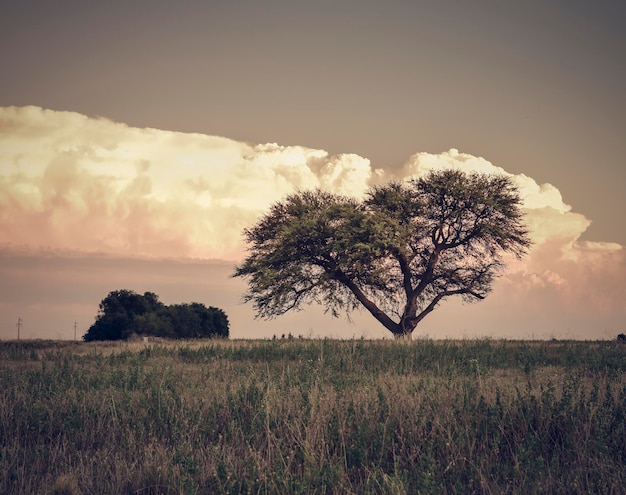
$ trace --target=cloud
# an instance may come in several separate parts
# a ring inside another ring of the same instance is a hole
[[[0,238],[17,246],[111,253],[117,255],[165,257],[235,258],[241,255],[241,230],[256,220],[271,203],[298,189],[321,188],[353,195],[363,195],[372,173],[369,160],[353,154],[330,156],[327,152],[298,146],[281,146],[275,143],[252,145],[221,137],[131,127],[100,118],[91,118],[77,113],[46,110],[36,107],[9,107],[0,109]]]
[[[495,337],[566,336],[601,338],[624,331],[623,322],[626,318],[626,252],[620,244],[580,241],[591,221],[565,203],[558,188],[521,174],[514,175],[484,159],[452,149],[439,154],[416,153],[398,170],[373,170],[368,159],[352,154],[329,155],[326,151],[293,145],[243,143],[222,137],[137,128],[99,118],[32,107],[0,107],[0,271],[8,282],[0,292],[0,310],[7,315],[57,324],[58,332],[71,332],[72,314],[95,315],[98,301],[113,289],[160,290],[169,304],[177,295],[226,308],[235,322],[234,335],[241,337],[259,336],[259,332],[346,336],[358,335],[381,336],[386,332],[367,315],[355,316],[356,328],[342,321],[327,321],[318,307],[268,323],[252,322],[251,308],[238,306],[244,282],[229,278],[233,263],[243,257],[242,229],[254,223],[272,203],[298,189],[320,188],[347,195],[362,196],[371,183],[420,176],[431,170],[450,168],[511,175],[519,186],[534,245],[526,258],[512,261],[486,301],[470,306],[445,301],[445,309],[432,313],[416,331],[436,336],[490,335]],[[221,265],[202,264],[209,259],[229,260]],[[11,323],[0,334],[11,335],[15,326]],[[180,260],[193,258],[193,264],[179,264]]]

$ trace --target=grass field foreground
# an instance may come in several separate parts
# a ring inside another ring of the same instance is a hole
[[[208,341],[154,344],[106,344],[59,342],[0,342],[0,493],[65,495],[92,494],[411,494],[478,493],[623,494],[626,486],[626,345],[619,342],[430,341],[401,342],[280,339],[261,341]]]

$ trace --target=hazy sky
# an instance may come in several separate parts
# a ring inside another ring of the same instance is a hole
[[[513,264],[486,301],[469,306],[446,302],[417,328],[415,335],[610,338],[626,330],[626,221],[626,138],[626,6],[618,1],[507,2],[493,1],[233,1],[227,2],[76,2],[8,2],[0,19],[0,338],[15,337],[17,317],[24,318],[23,337],[72,338],[74,320],[80,336],[93,321],[99,301],[111,290],[125,288],[156,292],[166,304],[197,301],[227,310],[235,337],[289,333],[346,337],[387,335],[370,316],[356,316],[353,323],[324,317],[318,307],[269,322],[253,321],[251,308],[237,304],[246,285],[228,276],[245,251],[239,234],[275,201],[297,188],[318,187],[359,196],[375,181],[416,176],[431,168],[457,167],[512,174],[520,186],[536,244],[527,260]]]

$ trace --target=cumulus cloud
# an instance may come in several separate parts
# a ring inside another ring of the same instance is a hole
[[[112,253],[119,255],[166,257],[233,258],[241,253],[241,230],[257,219],[271,203],[298,189],[321,188],[351,195],[361,195],[366,190],[372,173],[368,159],[352,154],[330,156],[326,151],[296,146],[281,146],[275,143],[252,145],[222,137],[129,127],[123,124],[70,112],[49,111],[36,107],[0,108],[0,239],[18,246]]]
[[[626,254],[622,245],[579,240],[591,222],[565,202],[556,186],[538,183],[524,174],[513,175],[485,159],[451,149],[440,154],[418,153],[410,157],[401,170],[373,170],[368,159],[352,154],[329,155],[326,151],[299,146],[242,143],[223,137],[130,127],[110,120],[32,107],[0,107],[0,255],[0,270],[15,265],[16,253],[44,253],[48,259],[62,253],[76,259],[83,253],[101,253],[118,258],[183,258],[240,260],[245,250],[241,237],[242,229],[254,223],[270,204],[299,189],[321,188],[346,195],[362,196],[372,183],[421,176],[431,170],[450,168],[512,176],[519,188],[534,244],[527,258],[512,261],[486,301],[459,310],[459,303],[445,302],[447,310],[436,312],[417,330],[436,335],[458,336],[466,330],[468,335],[529,336],[528,321],[537,325],[537,336],[566,335],[604,337],[605,328],[622,333],[626,310]],[[49,264],[40,269],[28,262],[21,265],[21,273],[5,273],[22,292],[10,293],[26,300],[32,286],[47,287]],[[201,284],[192,288],[201,294],[208,289],[212,296],[208,303],[224,295],[225,280],[233,263],[218,272],[210,266]],[[360,328],[371,336],[383,331],[367,317]],[[222,301],[235,315],[238,298],[232,285],[229,302]],[[205,281],[213,274],[220,277],[219,287],[207,289]],[[98,285],[99,298],[119,286]],[[0,295],[0,309],[9,304],[9,294]],[[302,323],[295,317],[295,326],[313,321],[308,311]],[[158,283],[165,284],[172,279],[164,274]],[[237,336],[247,337],[246,330],[235,330]],[[68,270],[56,275],[67,280]],[[146,274],[141,271],[137,279],[146,280]],[[582,330],[595,322],[598,328]],[[333,335],[342,334],[335,325]]]

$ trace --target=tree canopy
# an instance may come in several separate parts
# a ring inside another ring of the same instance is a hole
[[[175,339],[188,338],[229,337],[229,324],[227,316],[223,310],[213,307],[207,307],[200,303],[178,304],[167,306],[160,302],[158,296],[151,292],[146,292],[142,295],[130,290],[123,290],[111,291],[100,303],[97,317],[94,323],[83,337],[84,341],[125,339],[133,335],[162,337]]]
[[[521,208],[519,192],[510,177],[445,170],[403,183],[395,182],[372,188],[363,201],[318,190],[297,192],[277,203],[252,227],[243,231],[249,246],[248,257],[235,269],[234,276],[248,279],[248,289],[243,300],[253,302],[257,317],[272,318],[317,302],[334,315],[363,307],[396,337],[410,337],[417,324],[445,298],[458,295],[468,302],[483,299],[491,290],[494,279],[503,269],[506,255],[521,257],[531,244]]]

